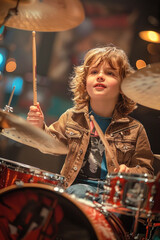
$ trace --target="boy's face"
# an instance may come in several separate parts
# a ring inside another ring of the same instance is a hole
[[[112,100],[117,103],[120,92],[120,84],[121,82],[119,74],[118,67],[115,69],[111,68],[111,66],[107,63],[109,62],[102,62],[97,66],[94,64],[91,65],[89,69],[88,73],[86,77],[86,89],[91,100],[101,100],[101,99],[105,101],[106,100]]]

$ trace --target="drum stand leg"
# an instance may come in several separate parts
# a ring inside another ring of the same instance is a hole
[[[138,221],[139,217],[140,207],[137,212],[136,212],[134,225],[133,230],[132,236],[134,240],[135,239],[136,239],[135,235],[137,231]]]
[[[151,240],[152,234],[155,227],[160,227],[160,223],[153,223],[153,220],[151,219],[147,219],[147,223],[146,230],[145,240]]]
[[[135,215],[135,221],[133,229],[133,231],[132,235],[133,239],[137,239],[136,235],[135,237],[137,231],[138,221],[140,213],[140,209],[143,199],[142,197],[141,197],[138,203],[138,209]]]

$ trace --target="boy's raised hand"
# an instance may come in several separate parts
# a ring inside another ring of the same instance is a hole
[[[44,120],[44,116],[39,104],[38,102],[36,106],[33,106],[35,105],[30,106],[29,113],[28,111],[27,121],[33,125],[39,127],[39,128],[43,128]]]

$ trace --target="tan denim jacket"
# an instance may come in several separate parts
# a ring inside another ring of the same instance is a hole
[[[142,174],[146,173],[153,175],[153,171],[152,164],[154,158],[152,153],[146,132],[142,124],[136,120],[130,117],[123,117],[115,111],[111,122],[105,133],[105,138],[107,139],[111,149],[113,153],[119,164],[124,164],[129,167],[131,173]],[[71,185],[74,181],[78,174],[83,162],[84,157],[86,153],[90,138],[90,134],[88,106],[86,106],[79,109],[72,108],[68,110],[60,117],[58,121],[50,125],[49,127],[45,126],[45,130],[55,138],[61,141],[68,146],[68,153],[65,160],[61,173],[66,179],[64,183],[65,188]],[[109,173],[113,172],[115,167],[113,162],[109,157],[106,150],[107,168]]]

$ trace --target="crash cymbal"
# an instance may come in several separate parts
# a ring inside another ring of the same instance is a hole
[[[79,25],[84,19],[84,11],[80,0],[42,0],[44,1],[36,0],[20,0],[17,9],[18,9],[17,16],[15,13],[15,9],[18,0],[0,0],[0,24],[2,24],[6,18],[5,26],[18,29],[25,30],[34,31],[47,32],[62,31],[70,29],[75,27]],[[14,9],[12,11],[9,9]]]
[[[11,113],[6,112],[2,110],[0,110],[0,128],[2,129],[1,133],[2,135],[18,142],[40,150],[41,152],[49,154],[65,154],[68,152],[68,148],[62,143],[57,141],[51,136],[41,129],[32,125],[29,123],[24,119]]]
[[[136,72],[131,75],[123,80],[121,87],[121,88],[123,92],[127,97],[140,104],[144,106],[158,110],[160,110],[160,63],[153,63],[155,64],[147,65],[146,67],[136,71]]]

